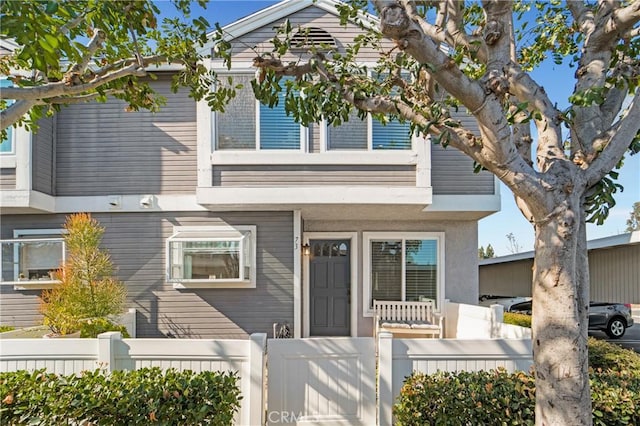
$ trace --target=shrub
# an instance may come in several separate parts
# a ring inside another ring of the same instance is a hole
[[[117,371],[106,375],[99,370],[78,375],[60,376],[39,370],[34,372],[21,371],[9,373],[0,373],[0,397],[3,401],[0,412],[3,424],[51,425],[55,424],[136,425],[160,424],[191,425],[203,424],[232,425],[234,415],[239,409],[240,392],[236,373],[177,371],[172,369],[163,371],[158,368],[147,368],[133,371]]]
[[[532,374],[521,372],[509,374],[502,370],[472,372],[441,372],[431,375],[416,373],[406,378],[394,408],[394,413],[398,425],[452,425],[487,424],[534,425],[535,381]],[[615,425],[640,425],[640,375],[627,372],[618,372],[610,370],[606,372],[592,370],[590,375],[593,421],[594,425],[608,426]]]
[[[617,345],[601,340],[589,337],[588,341],[589,359],[589,364],[592,369],[596,371],[626,373],[640,377],[640,355],[632,350],[623,348]]]
[[[106,332],[117,331],[121,333],[124,338],[129,338],[130,336],[125,326],[116,324],[105,318],[96,318],[82,321],[80,325],[80,338],[96,338],[100,334]]]
[[[4,326],[0,325],[0,333],[3,332],[11,331],[15,329],[15,327],[11,326]]]
[[[66,334],[79,330],[83,319],[104,317],[121,313],[124,309],[126,290],[123,284],[112,277],[113,267],[109,254],[99,248],[104,230],[89,214],[75,214],[68,217],[64,227],[67,232],[64,236],[68,256],[56,276],[62,283],[49,290],[43,290],[40,310],[44,317],[44,324],[49,326],[54,333]]]
[[[518,313],[509,312],[505,312],[504,315],[504,320],[503,318],[504,323],[509,324],[515,325],[523,327],[531,328],[531,316],[529,315]]]

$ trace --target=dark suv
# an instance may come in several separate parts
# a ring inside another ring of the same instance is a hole
[[[597,302],[590,302],[589,313],[589,330],[600,330],[605,332],[610,338],[615,339],[621,338],[625,334],[626,329],[634,325],[630,304]],[[532,310],[532,304],[531,300],[511,305],[508,310],[510,312],[523,313],[531,315]]]

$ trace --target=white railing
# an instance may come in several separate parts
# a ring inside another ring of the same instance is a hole
[[[85,370],[101,368],[106,371],[157,366],[163,369],[171,368],[193,370],[238,371],[243,399],[235,422],[240,425],[262,424],[266,421],[283,423],[285,416],[290,420],[302,410],[293,403],[303,394],[287,395],[286,390],[292,390],[292,383],[282,383],[280,394],[271,397],[280,399],[280,406],[273,400],[265,406],[264,391],[267,381],[266,361],[267,343],[266,334],[254,334],[247,340],[197,339],[122,339],[119,333],[103,333],[96,339],[13,339],[0,341],[0,371],[32,370],[43,368],[59,374],[75,374]],[[416,370],[429,374],[436,371],[485,370],[502,367],[510,371],[521,370],[528,371],[532,364],[530,331],[500,323],[502,316],[502,307],[486,308],[447,302],[445,309],[445,339],[398,339],[389,333],[381,332],[377,344],[378,386],[372,390],[378,394],[378,425],[392,425],[392,406],[400,391],[404,378]],[[364,341],[371,338],[315,338],[311,339],[291,339],[291,343],[298,341],[316,348],[311,355],[301,353],[280,353],[279,357],[286,361],[282,368],[292,368],[294,355],[305,359],[309,365],[330,365],[336,361],[340,348],[349,347],[344,355],[352,359],[374,355],[373,343],[361,347],[355,344],[356,340]],[[335,374],[324,375],[313,375],[318,400],[330,400],[335,387],[328,386],[335,378]],[[355,362],[363,367],[361,372],[353,371],[353,377],[361,377],[370,381],[356,384],[354,389],[371,388],[371,366]],[[285,346],[273,341],[272,380],[281,381],[287,376],[276,369],[278,350],[283,351]],[[335,419],[344,417],[344,412],[335,412]],[[323,418],[334,418],[327,410]],[[265,411],[274,418],[265,419]],[[309,418],[318,413],[310,412]]]
[[[266,333],[254,334],[247,340],[179,339],[123,339],[118,331],[100,334],[97,339],[17,339],[3,340],[0,346],[0,371],[34,370],[45,368],[50,372],[63,375],[76,374],[88,370],[102,369],[106,372],[117,370],[132,370],[145,367],[175,368],[179,370],[208,371],[236,371],[239,377],[242,396],[240,411],[236,417],[236,424],[264,424],[264,400],[263,391],[266,344]]]

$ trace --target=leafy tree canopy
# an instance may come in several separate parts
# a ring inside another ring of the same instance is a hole
[[[5,42],[15,46],[12,53],[0,55],[0,75],[7,76],[13,87],[4,87],[0,93],[1,124],[5,138],[5,128],[16,123],[34,126],[38,118],[58,110],[61,105],[92,100],[104,101],[108,95],[127,101],[129,110],[146,109],[156,111],[165,101],[153,92],[145,78],[153,78],[152,66],[173,64],[177,70],[173,77],[172,89],[176,91],[181,86],[187,87],[193,99],[205,99],[213,109],[221,108],[234,93],[232,88],[215,91],[208,90],[216,80],[215,74],[206,67],[204,60],[210,55],[201,53],[199,49],[206,42],[210,25],[204,17],[193,17],[191,13],[192,2],[188,0],[172,0],[176,17],[159,19],[159,10],[152,0],[23,0],[0,2],[0,36]],[[224,42],[219,44],[218,54],[225,56]],[[200,6],[206,7],[206,0],[197,0]]]

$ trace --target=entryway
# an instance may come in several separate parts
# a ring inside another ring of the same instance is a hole
[[[309,259],[309,328],[311,336],[349,336],[351,332],[350,318],[351,314],[351,241],[347,239],[319,239],[309,241],[310,248]]]

